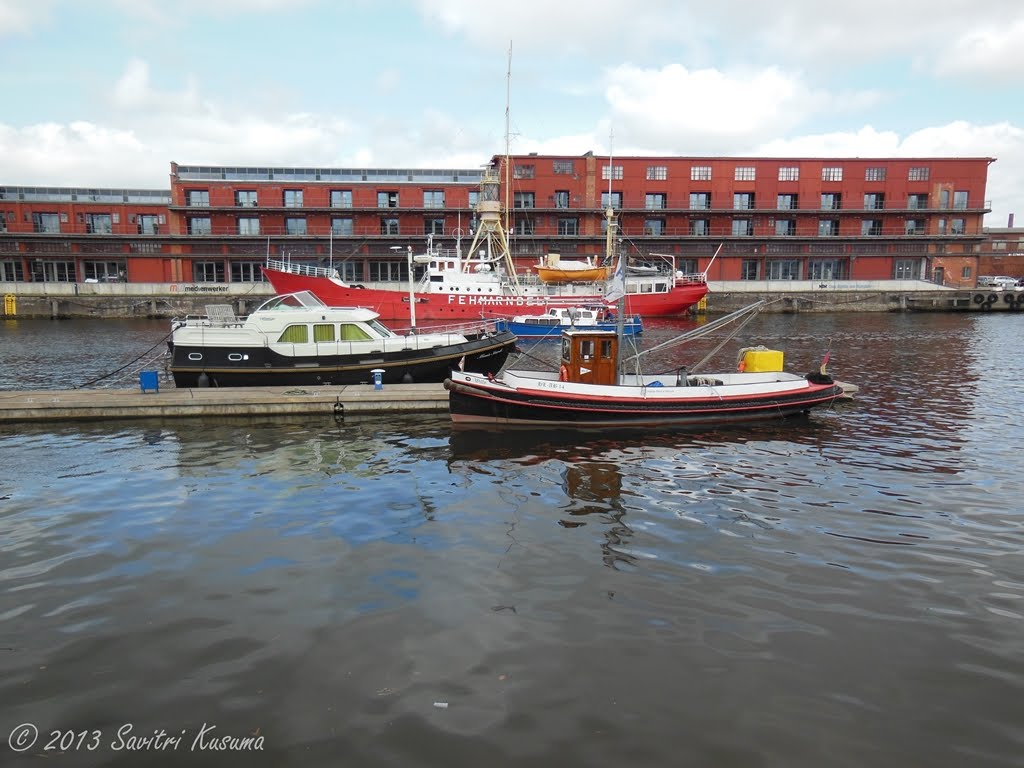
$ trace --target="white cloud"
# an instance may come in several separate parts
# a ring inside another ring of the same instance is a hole
[[[994,23],[966,30],[944,54],[936,58],[935,68],[938,74],[987,77],[1008,81],[1018,81],[1024,71],[1024,45],[1020,44],[1024,36],[1024,15],[1005,24]]]
[[[47,23],[51,17],[52,4],[50,0],[36,0],[30,3],[23,0],[0,0],[0,37],[25,34],[35,27]]]

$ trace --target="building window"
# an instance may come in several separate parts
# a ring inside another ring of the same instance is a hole
[[[734,180],[739,181],[754,181],[756,177],[756,169],[752,166],[737,166],[735,169]]]
[[[939,235],[943,235],[947,234],[947,221],[944,217],[937,220],[937,232]]]
[[[689,258],[682,258],[677,260],[676,264],[678,273],[679,271],[686,275],[694,275],[699,272],[697,259]]]
[[[208,190],[186,190],[186,206],[191,207],[209,207],[209,194]]]
[[[554,204],[556,208],[570,208],[570,193],[566,190],[559,190],[554,193]]]
[[[240,282],[265,282],[266,280],[261,268],[261,262],[245,262],[233,261],[230,264],[231,276],[231,282],[235,283]]]
[[[886,167],[869,167],[865,169],[865,181],[885,181],[886,177]]]
[[[864,196],[864,209],[872,210],[879,209],[877,210],[884,209],[884,193],[866,193]]]
[[[193,282],[200,283],[225,283],[225,269],[223,261],[199,261],[193,263]]]
[[[922,259],[897,259],[894,264],[894,279],[912,279],[916,280],[921,279],[922,273]]]
[[[154,235],[159,233],[159,217],[156,215],[138,215],[137,222],[138,234]]]
[[[734,193],[734,209],[751,210],[755,208],[755,197],[753,193]]]
[[[337,208],[353,208],[353,194],[352,190],[330,190],[330,207]]]
[[[818,223],[818,236],[838,236],[839,232],[839,219],[821,219]]]
[[[531,179],[535,178],[535,166],[532,164],[528,164],[520,165],[516,164],[513,168],[513,178],[518,179]]]
[[[965,279],[971,278],[972,274],[972,268],[969,266],[962,267],[961,276],[964,280]]]
[[[369,279],[373,281],[388,282],[404,281],[408,279],[408,267],[406,261],[379,261],[375,260],[369,262]]]
[[[841,261],[836,259],[811,259],[808,265],[808,280],[835,280],[844,279]]]
[[[772,259],[767,261],[767,279],[772,280],[800,280],[801,264],[800,260],[780,259]]]
[[[822,167],[822,181],[842,181],[843,177],[843,167]]]
[[[397,208],[399,203],[399,195],[397,191],[379,191],[377,194],[377,208]]]
[[[709,181],[712,177],[712,170],[711,166],[691,166],[691,181]]]
[[[777,208],[783,210],[794,210],[798,209],[798,195],[794,194],[779,194],[777,197]]]
[[[954,191],[953,196],[953,208],[959,210],[965,210],[968,206],[968,192],[964,191]]]
[[[553,163],[553,173],[557,175],[572,175],[574,172],[574,165],[572,161],[556,160]]]
[[[665,220],[663,219],[650,218],[645,220],[644,229],[644,234],[650,236],[662,236],[665,232]]]
[[[433,208],[445,208],[445,195],[444,190],[424,190],[423,195],[423,207],[428,209]]]
[[[950,228],[950,234],[957,235],[962,235],[966,234],[965,219],[961,218],[951,219]]]
[[[711,196],[709,192],[691,192],[689,196],[689,208],[692,210],[703,210],[710,209],[711,205]]]
[[[33,225],[33,231],[37,233],[60,233],[60,219],[58,214],[54,213],[32,213]]]
[[[621,192],[613,192],[609,194],[606,192],[601,194],[601,205],[604,210],[610,207],[614,209],[620,209],[622,203],[621,196]]]
[[[778,173],[778,181],[799,181],[799,167],[780,167]]]
[[[930,174],[930,169],[927,167],[910,167],[908,174],[908,181],[925,181],[929,180]]]
[[[32,265],[32,278],[34,282],[59,282],[72,283],[77,281],[74,261],[34,261]]]
[[[514,231],[516,235],[533,235],[535,230],[534,222],[531,218],[523,217],[515,220]]]
[[[382,217],[380,221],[380,235],[399,235],[399,220],[395,218]]]
[[[749,236],[753,234],[752,220],[747,218],[734,218],[732,221],[732,235],[737,236]]]
[[[468,192],[468,205],[471,209],[475,209],[479,203],[479,197],[480,195],[479,190],[472,190]]]
[[[777,219],[775,222],[775,234],[779,236],[794,236],[796,233],[796,219]]]
[[[647,169],[647,174],[646,176],[647,180],[667,180],[668,176],[668,168],[665,166],[649,166]]]
[[[341,279],[346,282],[358,282],[363,281],[362,262],[347,260],[336,266]]]
[[[235,192],[235,203],[237,207],[257,207],[257,190],[239,190]]]
[[[578,234],[578,218],[558,218],[558,235],[569,236],[574,236]]]
[[[188,220],[188,233],[191,235],[208,235],[212,233],[212,225],[210,217],[190,217]]]
[[[535,207],[535,196],[533,192],[519,192],[514,193],[513,202],[513,207],[522,209],[529,208],[531,209]]]
[[[350,217],[336,217],[331,219],[331,233],[336,236],[350,236],[354,234],[354,220]]]
[[[877,236],[882,234],[882,222],[878,219],[862,219],[861,234],[863,236]]]
[[[619,180],[623,179],[624,171],[623,166],[606,166],[608,165],[602,167],[602,180]]]
[[[839,210],[841,207],[841,193],[821,193],[821,210]]]
[[[928,194],[913,194],[908,196],[908,209],[915,210],[926,209],[928,206]]]
[[[283,191],[283,207],[294,208],[302,207],[304,198],[303,190],[299,189],[287,189]]]
[[[741,269],[740,280],[758,280],[760,273],[760,262],[756,259],[743,259],[741,263]]]
[[[695,236],[707,236],[709,233],[709,219],[691,219],[689,223],[689,234]]]
[[[111,282],[123,282],[126,271],[126,262],[122,261],[97,261],[87,260],[82,262],[83,272],[83,277],[86,281]]]
[[[256,217],[239,217],[238,222],[238,235],[260,235],[260,220]]]
[[[110,214],[86,214],[85,219],[87,233],[102,234],[112,234],[112,218]]]
[[[908,219],[905,223],[905,233],[908,235],[924,235],[925,231],[926,223],[924,219]]]
[[[428,217],[424,219],[424,234],[443,235],[445,221],[443,217],[435,218]]]
[[[22,263],[19,261],[0,261],[0,282],[24,282],[24,272]]]
[[[307,235],[307,223],[305,217],[290,217],[285,219],[285,229],[287,235]]]
[[[656,210],[665,209],[667,206],[667,194],[663,193],[647,193],[645,196],[645,208],[649,210]]]

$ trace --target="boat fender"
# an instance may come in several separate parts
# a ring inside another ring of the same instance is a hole
[[[566,366],[562,365],[559,372],[559,380],[563,382],[569,382],[569,372]]]
[[[741,359],[738,364],[737,368],[738,372],[744,372],[746,367],[746,361],[743,359]]]

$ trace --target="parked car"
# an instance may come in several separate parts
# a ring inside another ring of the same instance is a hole
[[[981,289],[1004,290],[1014,290],[1018,285],[1020,281],[1016,278],[1008,276],[978,276],[977,287]]]

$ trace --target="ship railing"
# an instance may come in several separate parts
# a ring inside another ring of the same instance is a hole
[[[296,275],[330,278],[336,276],[336,270],[332,268],[323,267],[288,261],[267,259],[267,268]]]
[[[479,319],[454,323],[445,321],[441,323],[434,321],[428,321],[420,323],[413,329],[408,326],[403,327],[389,324],[388,328],[398,335],[443,334],[457,336],[464,336],[468,338],[497,334],[497,318],[492,319],[481,316]]]

